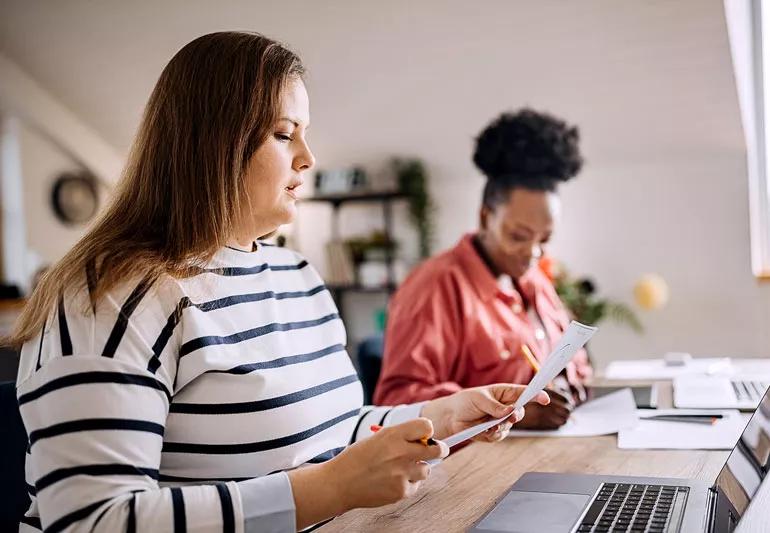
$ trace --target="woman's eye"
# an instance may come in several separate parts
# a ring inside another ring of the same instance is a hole
[[[275,136],[278,139],[282,141],[286,141],[287,142],[292,140],[292,138],[290,135],[281,133],[276,133]]]
[[[513,241],[518,242],[524,242],[528,240],[528,237],[526,237],[522,235],[512,234],[511,237]]]

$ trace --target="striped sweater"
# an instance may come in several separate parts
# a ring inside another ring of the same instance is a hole
[[[295,252],[261,243],[253,253],[223,247],[198,275],[184,279],[164,278],[151,285],[141,280],[119,285],[91,309],[87,289],[67,292],[41,334],[23,345],[17,390],[19,405],[30,442],[25,472],[32,504],[19,530],[74,531],[294,531],[295,511],[287,470],[332,458],[349,443],[369,435],[371,423],[394,424],[417,416],[420,406],[362,407],[362,388],[345,349],[345,331],[334,304],[317,272]]]

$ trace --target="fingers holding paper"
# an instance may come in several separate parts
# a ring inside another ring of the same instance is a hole
[[[525,386],[509,384],[497,384],[463,390],[449,396],[428,402],[423,408],[422,415],[433,421],[437,438],[443,438],[486,421],[508,417],[504,421],[476,437],[477,440],[494,441],[504,438],[513,423],[518,422],[524,415],[524,408],[514,409],[513,405],[525,390]],[[550,401],[547,393],[542,391],[535,396],[533,401],[546,406]]]
[[[517,385],[505,384],[496,384],[486,388],[491,400],[485,404],[490,408],[485,410],[489,418],[499,418],[495,412],[494,403],[499,403],[508,406],[514,404],[521,394],[525,387]],[[524,407],[514,409],[513,415],[503,422],[487,430],[472,439],[474,440],[488,442],[496,442],[504,439],[508,434],[513,425],[526,418],[526,412]],[[546,392],[542,391],[525,407],[528,409],[535,407],[545,408],[552,401]]]
[[[550,389],[546,389],[552,401],[546,407],[533,401],[526,405],[526,413],[523,419],[517,427],[519,429],[527,429],[550,430],[559,428],[566,423],[570,416],[574,406],[570,398],[561,393]]]

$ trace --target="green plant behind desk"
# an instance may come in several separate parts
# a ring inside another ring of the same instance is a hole
[[[552,280],[556,291],[565,306],[576,320],[583,323],[594,325],[606,318],[628,327],[637,333],[643,333],[643,326],[631,307],[621,302],[616,302],[598,296],[595,284],[590,278],[584,277],[577,278],[570,276],[563,266],[555,264],[552,258],[545,256],[539,261],[539,267],[548,278]]]
[[[423,259],[430,256],[433,242],[434,230],[432,215],[435,209],[428,188],[428,175],[424,164],[419,159],[395,159],[393,163],[398,182],[399,190],[408,196],[410,218],[418,230],[420,255]]]

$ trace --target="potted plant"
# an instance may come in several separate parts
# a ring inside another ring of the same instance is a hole
[[[434,231],[432,216],[434,207],[428,188],[428,175],[424,163],[418,159],[394,159],[393,164],[397,178],[399,190],[408,196],[410,218],[418,230],[420,255],[423,259],[430,256]]]
[[[573,317],[580,322],[587,324],[594,325],[606,318],[629,327],[637,333],[643,332],[643,326],[632,309],[624,303],[612,301],[598,296],[594,281],[587,277],[572,278],[565,269],[556,264],[552,258],[545,256],[539,262],[540,268],[553,283],[558,295]]]

